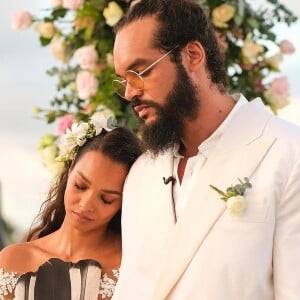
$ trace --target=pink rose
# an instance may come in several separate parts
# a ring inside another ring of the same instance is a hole
[[[88,45],[90,46],[84,46],[80,48],[75,51],[74,57],[77,61],[82,69],[92,70],[95,67],[98,56],[97,51],[96,51],[94,46],[92,45]]]
[[[32,17],[29,12],[25,11],[20,11],[12,14],[12,27],[15,31],[16,30],[26,29],[30,27],[32,23]]]
[[[56,135],[60,136],[64,134],[65,134],[67,128],[71,128],[72,122],[73,124],[74,116],[71,114],[67,114],[58,119],[58,121],[56,131]]]
[[[286,76],[281,76],[281,77],[274,79],[275,80],[271,83],[270,88],[271,91],[274,96],[283,97],[287,97],[289,94],[289,84],[288,80]]]
[[[77,92],[80,99],[86,100],[94,96],[97,92],[99,83],[95,75],[87,71],[81,71],[77,74],[76,81]]]
[[[286,76],[282,76],[273,80],[264,94],[268,101],[275,110],[277,110],[284,107],[285,106],[289,103],[289,85],[288,80]]]
[[[84,0],[63,0],[63,7],[67,9],[74,10],[76,10],[83,4]]]
[[[87,115],[91,115],[94,110],[94,107],[88,102],[84,105],[83,109],[83,113]]]
[[[63,2],[62,0],[51,0],[51,3],[52,7],[56,8],[62,6]]]
[[[281,41],[279,45],[280,49],[283,54],[291,54],[295,52],[295,48],[293,44],[289,41],[288,40],[284,40],[282,41]]]

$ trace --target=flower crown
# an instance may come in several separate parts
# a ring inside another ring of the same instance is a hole
[[[72,123],[71,129],[67,129],[65,134],[61,136],[60,141],[59,150],[59,154],[56,160],[62,162],[66,162],[75,158],[77,154],[80,147],[84,145],[87,140],[96,136],[100,134],[104,129],[107,131],[112,131],[113,127],[112,117],[107,118],[102,114],[94,114],[88,122],[80,123]]]

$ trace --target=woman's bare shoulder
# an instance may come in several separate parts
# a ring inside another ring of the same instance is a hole
[[[0,267],[7,272],[16,272],[20,274],[30,271],[30,266],[34,263],[35,259],[36,252],[34,243],[30,242],[26,242],[20,243],[10,245],[1,250],[0,255]]]

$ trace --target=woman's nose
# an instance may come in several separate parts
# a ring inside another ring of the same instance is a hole
[[[83,195],[82,196],[80,199],[79,205],[82,210],[87,211],[93,211],[95,207],[95,201],[96,203],[95,196],[91,193],[87,193]]]

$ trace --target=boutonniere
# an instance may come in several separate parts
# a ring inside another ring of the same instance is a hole
[[[216,191],[221,195],[221,199],[226,202],[226,205],[229,212],[232,216],[239,216],[243,214],[246,208],[245,200],[244,198],[244,194],[246,190],[252,187],[252,185],[247,177],[244,177],[244,182],[240,179],[238,177],[239,183],[226,189],[226,193],[216,187],[212,185],[209,186],[214,189]]]

